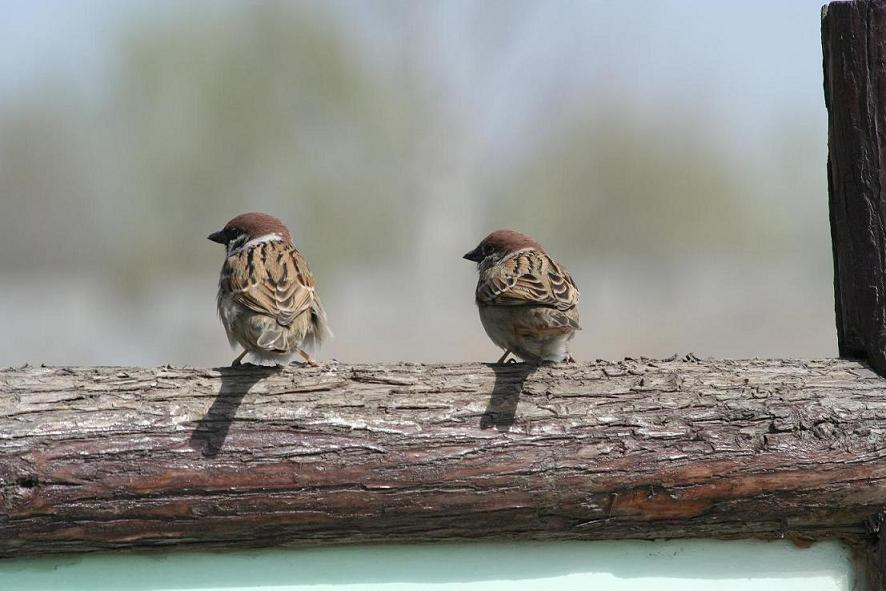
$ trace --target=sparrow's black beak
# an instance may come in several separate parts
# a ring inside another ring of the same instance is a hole
[[[227,239],[226,233],[222,230],[220,230],[211,234],[207,237],[211,241],[226,245]]]
[[[479,251],[479,247],[463,255],[463,258],[470,261],[479,263],[483,258]]]

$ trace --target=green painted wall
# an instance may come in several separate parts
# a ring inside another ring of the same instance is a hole
[[[772,590],[851,591],[854,579],[848,549],[836,543],[823,543],[801,550],[786,542],[675,541],[671,542],[610,542],[355,546],[299,550],[271,550],[228,553],[176,553],[137,555],[94,555],[10,561],[0,561],[0,591],[52,590],[57,591],[170,591],[199,590],[328,591],[473,590],[494,591],[502,590],[685,591],[767,591]]]

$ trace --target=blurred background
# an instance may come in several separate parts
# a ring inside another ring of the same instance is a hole
[[[823,98],[819,33],[821,0],[719,2],[679,0],[653,2],[336,0],[285,2],[69,0],[0,0],[0,314],[0,364],[228,364],[233,357],[215,313],[215,291],[224,249],[204,238],[241,211],[260,210],[282,217],[311,264],[336,337],[318,356],[343,360],[493,361],[501,354],[484,335],[472,300],[477,270],[460,257],[492,229],[511,226],[533,235],[571,271],[582,292],[583,329],[573,343],[578,360],[694,352],[701,356],[830,356],[836,354],[826,180],[826,115]]]

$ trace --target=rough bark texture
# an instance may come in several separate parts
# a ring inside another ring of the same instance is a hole
[[[886,234],[883,229],[886,218],[886,0],[859,2],[832,2],[823,9],[822,28],[825,97],[829,115],[829,148],[828,171],[831,228],[835,271],[835,295],[840,356],[868,360],[881,375],[886,375]]]
[[[886,72],[886,0],[831,2],[822,9],[822,37],[825,98],[829,116],[828,186],[835,279],[835,301],[839,351],[842,357],[867,360],[880,374],[886,376],[886,223]],[[886,541],[880,535],[882,517],[878,516],[868,523],[876,542],[870,545],[866,558],[869,589],[886,590]]]
[[[857,542],[876,540],[872,521],[886,503],[886,381],[859,363],[842,360],[802,361],[703,361],[687,360],[602,362],[552,367],[400,364],[267,369],[22,368],[0,372],[0,557],[118,548],[141,549],[173,545],[232,547],[405,540],[416,541],[493,538],[586,539],[685,537],[789,537],[799,542],[834,536]]]

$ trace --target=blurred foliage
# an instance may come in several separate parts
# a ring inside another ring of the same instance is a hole
[[[213,13],[188,14],[171,22],[140,23],[119,49],[117,71],[98,106],[75,100],[68,88],[40,89],[0,112],[0,190],[5,206],[15,205],[15,215],[0,216],[0,230],[9,246],[0,253],[3,268],[68,265],[97,268],[108,265],[119,285],[138,290],[153,275],[218,263],[220,253],[204,237],[241,211],[266,210],[282,217],[314,265],[393,256],[408,245],[415,207],[402,167],[414,148],[420,102],[401,71],[371,65],[331,18],[314,6],[288,3],[249,3]]]
[[[408,156],[414,135],[412,106],[390,81],[368,66],[330,18],[300,9],[298,4],[255,3],[210,19],[196,15],[167,29],[141,31],[126,50],[115,106],[136,193],[144,214],[137,228],[135,252],[162,257],[175,267],[191,264],[175,256],[182,241],[203,239],[194,229],[207,233],[237,213],[257,209],[275,213],[288,223],[297,243],[316,264],[392,255],[403,248],[408,238],[412,197],[401,179],[401,164]]]
[[[53,52],[72,48],[68,78],[48,66],[0,98],[0,273],[8,284],[2,306],[16,320],[4,354],[7,359],[77,359],[87,362],[216,362],[228,353],[211,305],[223,250],[204,238],[236,214],[255,209],[282,217],[312,265],[338,338],[331,346],[353,358],[477,359],[491,350],[472,309],[473,269],[458,257],[493,227],[514,227],[533,235],[569,267],[581,285],[589,323],[576,345],[588,352],[667,353],[682,348],[733,353],[829,351],[833,346],[830,254],[825,174],[826,142],[816,38],[817,10],[790,28],[784,9],[769,24],[784,35],[747,46],[743,11],[727,4],[670,2],[640,8],[620,3],[436,2],[325,0],[207,1],[119,4],[121,18],[53,27],[65,18],[47,8],[37,10],[23,41],[56,36]],[[64,33],[75,30],[106,60],[91,70]],[[17,77],[4,71],[0,89],[9,91]],[[750,87],[722,101],[743,83]],[[723,48],[711,45],[722,32]]]
[[[54,91],[49,97],[66,97],[62,100],[32,97],[0,112],[0,198],[4,214],[0,216],[0,233],[3,237],[4,248],[0,249],[0,267],[7,269],[32,269],[52,265],[90,266],[106,253],[107,243],[103,238],[103,223],[108,221],[102,213],[102,195],[105,182],[101,157],[101,142],[93,129],[83,121],[70,117],[65,101],[71,101],[70,95]]]
[[[485,228],[513,226],[589,259],[608,256],[677,257],[694,253],[778,257],[798,248],[827,249],[823,146],[806,121],[786,123],[786,129],[773,129],[773,150],[768,162],[747,155],[738,163],[735,149],[708,131],[714,120],[676,109],[631,109],[592,86],[570,100],[581,108],[540,110],[538,125],[547,131],[508,156],[502,166],[482,167],[473,162],[472,144],[496,147],[497,138],[473,137],[471,104],[439,97],[447,83],[435,77],[433,53],[421,40],[434,21],[411,4],[387,3],[378,14],[407,32],[390,55],[367,51],[366,42],[321,3],[234,3],[216,11],[175,11],[175,18],[139,22],[119,44],[113,75],[96,102],[83,101],[64,86],[37,88],[0,107],[0,191],[4,206],[15,205],[15,215],[0,215],[0,231],[7,245],[0,253],[3,268],[54,266],[101,268],[129,291],[138,291],[154,276],[216,267],[221,252],[203,238],[235,214],[249,210],[265,210],[283,218],[317,270],[354,267],[366,261],[405,260],[440,214],[427,203],[445,198],[446,180],[473,166],[467,187],[478,202],[454,199],[448,224],[467,215],[482,218]],[[494,10],[469,11],[475,38],[506,49],[512,32],[489,14],[504,16],[517,29],[522,17],[502,4]],[[477,70],[495,76],[500,55],[485,48]]]
[[[656,259],[693,254],[724,254],[769,255],[780,249],[779,236],[787,220],[785,212],[752,197],[760,191],[750,173],[730,161],[730,154],[697,128],[705,122],[663,117],[650,121],[610,106],[564,118],[514,166],[513,173],[499,184],[489,205],[489,218],[499,218],[496,225],[514,225],[540,236],[554,227],[559,246],[587,256],[635,256]]]

